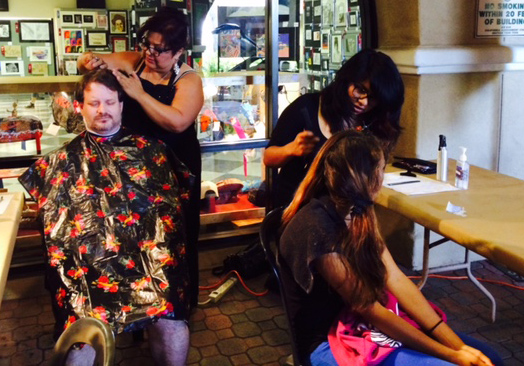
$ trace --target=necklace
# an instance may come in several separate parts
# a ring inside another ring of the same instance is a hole
[[[156,80],[155,84],[160,84],[172,71],[171,69],[167,71],[163,76]],[[149,76],[151,76],[154,74],[150,71],[148,72]],[[149,81],[153,82],[152,80]]]

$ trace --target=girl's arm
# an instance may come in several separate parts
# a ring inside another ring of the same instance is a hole
[[[360,315],[367,321],[394,339],[415,350],[461,365],[492,365],[489,359],[481,353],[466,346],[456,348],[452,348],[433,339],[378,303],[376,302],[360,311]],[[329,285],[339,293],[346,303],[351,304],[354,300],[352,274],[347,268],[347,263],[340,254],[331,253],[322,257],[315,262],[316,269]],[[428,304],[430,311],[424,307],[419,311],[433,321],[433,315],[437,322],[440,318]],[[388,258],[389,252],[384,255],[386,267],[389,274],[391,263]],[[423,327],[427,322],[422,323]],[[396,263],[392,263],[396,268]]]
[[[83,73],[99,68],[107,68],[111,70],[115,70],[120,69],[125,71],[129,74],[133,71],[135,66],[141,57],[141,53],[131,51],[108,54],[104,54],[94,53],[88,50],[78,57],[77,62],[77,66],[80,72]]]
[[[264,153],[264,163],[266,166],[276,168],[281,167],[287,163],[292,157],[304,156],[309,154],[313,151],[316,144],[319,140],[319,138],[315,136],[313,132],[309,131],[302,131],[297,135],[293,141],[283,146],[271,146],[267,148]]]
[[[114,69],[113,74],[116,76],[126,93],[140,104],[148,116],[156,123],[165,130],[178,133],[185,131],[188,127],[192,125],[201,109],[204,102],[202,82],[200,77],[195,73],[188,73],[177,81],[176,88],[177,88],[174,99],[170,105],[166,105],[158,101],[143,90],[139,77],[133,72],[127,77]]]

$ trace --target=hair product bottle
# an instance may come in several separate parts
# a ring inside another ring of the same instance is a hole
[[[448,160],[447,155],[446,137],[443,135],[439,135],[439,142],[437,162],[437,180],[443,181],[447,181]]]
[[[464,147],[460,147],[461,151],[461,154],[458,161],[457,160],[456,169],[455,186],[460,189],[468,189],[469,181],[469,171],[470,169],[468,161],[467,163],[466,148]]]

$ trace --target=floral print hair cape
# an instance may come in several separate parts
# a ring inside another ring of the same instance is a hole
[[[46,285],[51,292],[56,322],[55,337],[80,317],[96,317],[111,325],[116,333],[140,328],[161,317],[187,320],[189,311],[188,274],[185,251],[184,205],[187,200],[191,177],[189,172],[161,141],[121,131],[110,137],[100,137],[84,132],[65,146],[36,161],[18,180],[38,203],[40,220],[43,226],[46,260]]]

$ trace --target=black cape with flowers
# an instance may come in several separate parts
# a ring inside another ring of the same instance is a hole
[[[38,160],[18,180],[38,203],[40,220],[43,226],[47,262],[46,283],[54,300],[52,306],[57,319],[55,337],[79,317],[96,317],[110,324],[116,332],[138,329],[161,317],[187,321],[189,311],[188,274],[185,251],[184,203],[187,199],[191,177],[189,172],[161,141],[138,135],[132,135],[123,130],[110,137],[100,137],[84,132],[65,146]]]

